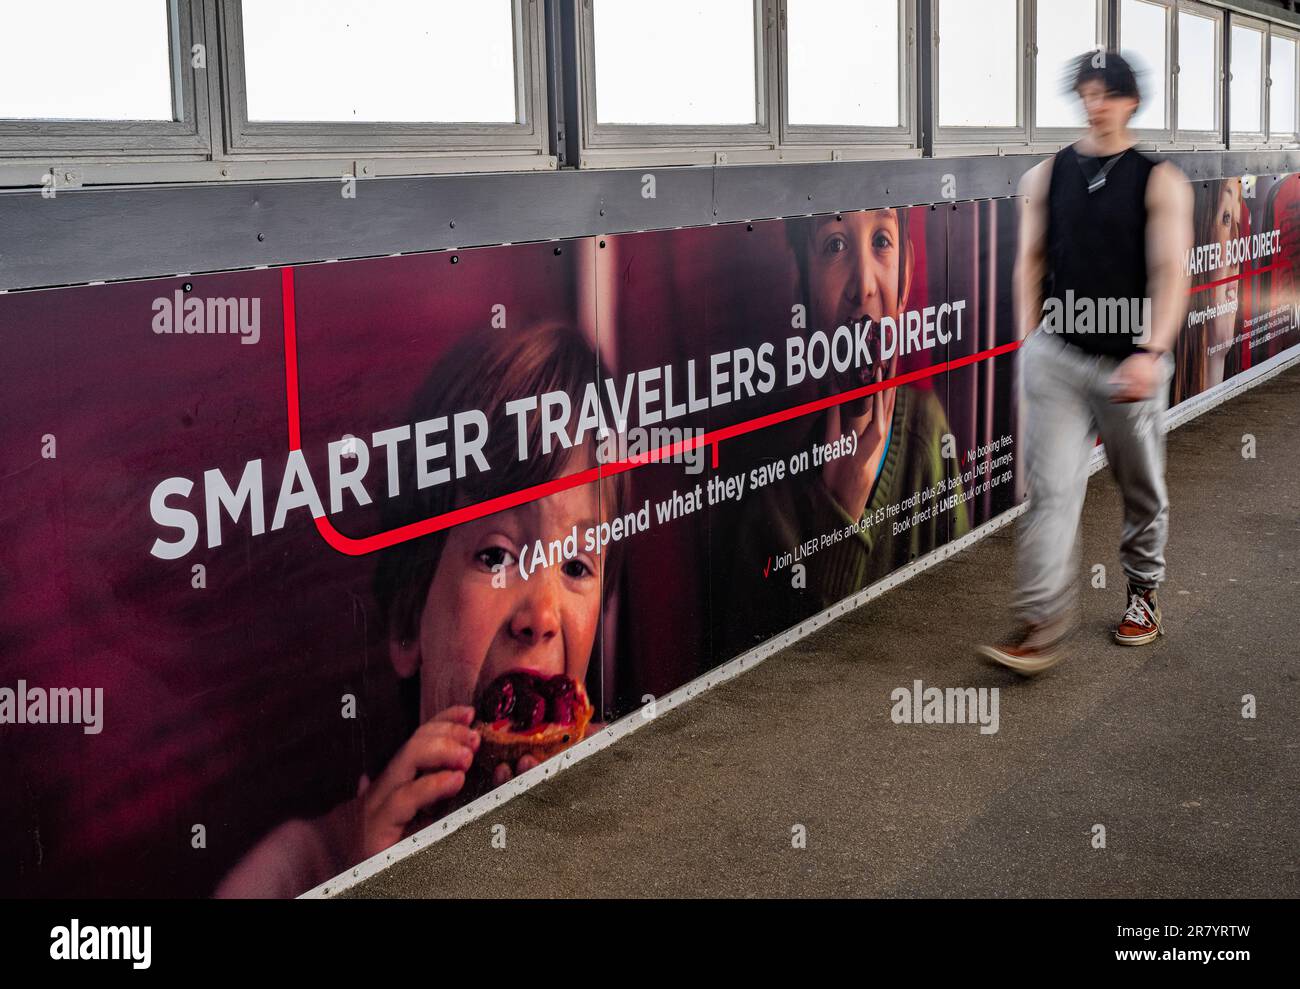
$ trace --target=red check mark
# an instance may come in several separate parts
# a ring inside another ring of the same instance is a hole
[[[770,571],[771,561],[771,557],[769,556],[767,563],[763,571],[765,578],[769,575]]]

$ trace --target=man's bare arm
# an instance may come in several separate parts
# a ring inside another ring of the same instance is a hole
[[[1018,246],[1013,283],[1014,310],[1019,338],[1023,340],[1040,323],[1042,316],[1042,283],[1046,270],[1047,202],[1053,159],[1048,158],[1024,174],[1019,185],[1020,209]]]
[[[1173,348],[1185,316],[1189,279],[1184,268],[1184,260],[1193,245],[1193,194],[1185,175],[1173,163],[1161,162],[1153,171],[1146,196],[1148,212],[1147,239],[1148,291],[1152,302],[1150,336],[1145,345],[1150,351],[1168,351]]]

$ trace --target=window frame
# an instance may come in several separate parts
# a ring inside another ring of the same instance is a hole
[[[1030,138],[1033,144],[1068,144],[1078,139],[1088,129],[1083,125],[1076,127],[1040,127],[1037,122],[1038,98],[1038,22],[1039,0],[1034,0],[1030,6],[1030,21],[1028,25],[1029,48],[1031,56],[1028,83],[1030,89],[1029,100]],[[1107,47],[1110,4],[1105,0],[1096,0],[1096,11],[1097,21],[1095,28],[1094,49]]]
[[[1164,77],[1165,109],[1165,128],[1132,128],[1132,133],[1139,139],[1139,143],[1154,147],[1174,145],[1177,125],[1176,76],[1175,68],[1178,64],[1177,35],[1178,5],[1177,0],[1139,0],[1144,3],[1163,8],[1165,12],[1165,39],[1167,64]],[[1116,35],[1119,51],[1124,52],[1123,35],[1123,1],[1116,2]]]
[[[916,4],[910,0],[895,0],[899,11],[899,125],[895,127],[792,124],[789,119],[789,80],[788,11],[790,0],[779,0],[778,58],[777,63],[779,81],[780,137],[782,145],[803,146],[882,145],[914,147],[917,137],[917,123],[915,110],[916,48]]]
[[[168,34],[174,120],[0,119],[0,156],[7,160],[30,158],[66,159],[140,154],[193,157],[212,153],[207,75],[216,70],[216,54],[206,42],[203,0],[167,0]],[[196,69],[191,64],[193,45],[203,44],[206,69]]]
[[[921,0],[931,4],[932,51],[930,87],[935,133],[936,153],[972,153],[971,145],[1030,145],[1030,95],[1032,84],[1033,58],[1028,9],[1035,5],[1032,0],[1016,0],[1016,19],[1018,63],[1017,104],[1018,125],[1010,127],[991,127],[975,125],[945,126],[940,123],[940,76],[942,69],[940,25],[940,0]]]
[[[1232,57],[1236,43],[1231,39],[1232,30],[1239,27],[1255,30],[1261,33],[1260,45],[1261,63],[1259,100],[1261,129],[1256,131],[1243,131],[1238,129],[1234,120],[1229,116],[1230,133],[1229,140],[1233,147],[1261,146],[1267,143],[1268,114],[1269,48],[1270,22],[1258,19],[1234,14],[1231,18],[1228,35],[1229,49],[1229,63],[1227,69],[1227,99],[1230,114],[1232,87]]]
[[[516,123],[403,122],[249,121],[244,56],[242,0],[218,0],[223,97],[221,103],[225,132],[224,151],[228,157],[280,155],[290,157],[324,153],[351,155],[415,154],[469,156],[506,153],[546,155],[548,151],[546,83],[544,70],[544,25],[537,0],[512,0],[516,89]]]
[[[1300,30],[1286,28],[1270,22],[1265,54],[1266,64],[1266,80],[1265,125],[1268,143],[1273,146],[1282,147],[1290,147],[1300,144]],[[1293,96],[1295,111],[1295,126],[1292,130],[1275,134],[1272,130],[1272,99],[1275,85],[1272,73],[1272,53],[1273,39],[1275,35],[1289,39],[1295,46],[1296,56],[1293,86]]]
[[[656,154],[673,161],[675,152],[713,161],[719,149],[748,147],[774,149],[779,142],[777,114],[772,111],[778,100],[774,67],[775,0],[750,0],[754,14],[755,94],[756,123],[725,125],[600,124],[597,119],[594,14],[594,0],[581,0],[577,26],[582,128],[582,157],[584,168],[602,156],[621,162],[625,160],[644,162]]]
[[[1173,128],[1173,140],[1177,144],[1206,149],[1223,148],[1224,107],[1223,99],[1226,70],[1224,62],[1224,45],[1227,23],[1224,9],[1194,0],[1178,0],[1174,14],[1174,46],[1171,87],[1174,109]],[[1183,129],[1181,122],[1181,93],[1182,63],[1180,21],[1183,12],[1211,20],[1215,25],[1214,61],[1215,129],[1210,131]]]

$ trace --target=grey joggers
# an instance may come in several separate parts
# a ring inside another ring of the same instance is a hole
[[[1029,507],[1019,526],[1017,613],[1025,622],[1054,624],[1069,620],[1077,596],[1076,543],[1086,489],[1088,462],[1099,433],[1124,501],[1124,519],[1120,553],[1127,581],[1138,588],[1154,588],[1164,579],[1168,508],[1165,480],[1165,439],[1162,423],[1168,400],[1168,385],[1174,362],[1168,353],[1161,360],[1165,374],[1154,398],[1134,403],[1112,403],[1109,379],[1118,366],[1116,359],[1090,355],[1041,330],[1034,331],[1019,350],[1019,362],[1025,462],[1028,472]]]

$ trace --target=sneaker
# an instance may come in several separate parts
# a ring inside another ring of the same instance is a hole
[[[1129,606],[1113,635],[1117,643],[1128,646],[1137,646],[1149,643],[1164,633],[1160,609],[1158,603],[1155,589],[1144,589],[1128,585]]]
[[[1009,668],[1025,676],[1032,676],[1042,672],[1057,664],[1064,657],[1060,647],[1064,636],[1049,632],[1047,625],[1025,623],[1009,640],[1001,644],[978,646],[977,652],[992,661]]]

